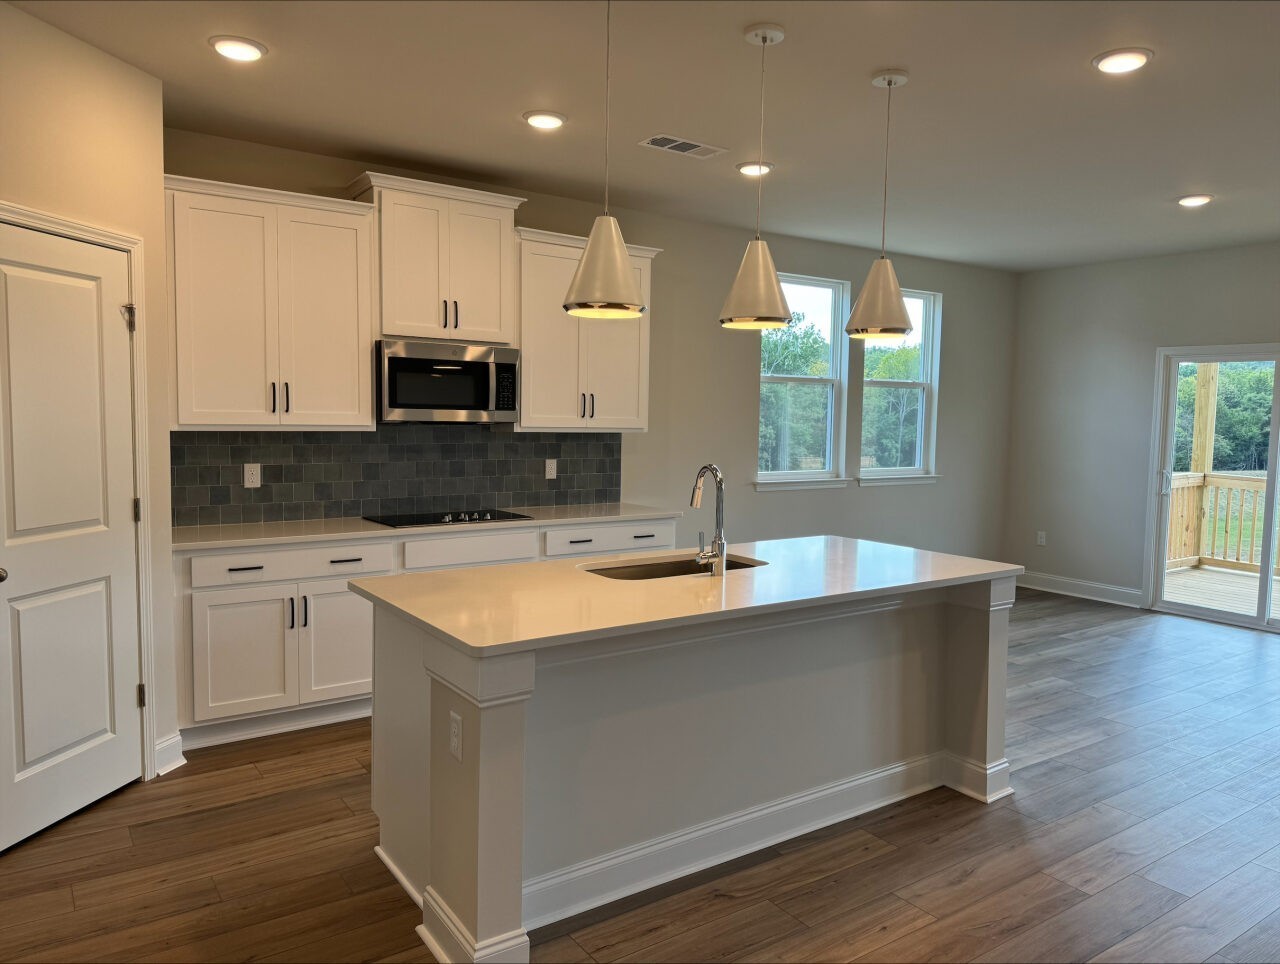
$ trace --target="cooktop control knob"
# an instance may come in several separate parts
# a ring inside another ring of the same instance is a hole
[[[483,517],[484,522],[485,521],[491,521],[492,517],[490,513],[486,512]]]
[[[451,514],[445,513],[441,519],[441,523],[449,523],[453,521]]]

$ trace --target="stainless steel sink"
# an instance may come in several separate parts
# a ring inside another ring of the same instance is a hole
[[[711,563],[702,563],[693,557],[680,559],[662,560],[646,563],[629,564],[592,568],[585,570],[591,573],[609,578],[623,580],[646,580],[691,575],[709,575],[711,571]],[[742,557],[729,556],[726,562],[726,570],[733,570],[758,567],[767,563]]]

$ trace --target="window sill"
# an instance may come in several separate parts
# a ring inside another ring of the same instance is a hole
[[[936,482],[942,476],[938,474],[916,474],[909,475],[862,476],[857,479],[859,486],[904,485],[928,484]]]
[[[757,480],[753,483],[756,491],[780,491],[810,489],[845,488],[850,480],[846,478],[813,478],[809,479]]]

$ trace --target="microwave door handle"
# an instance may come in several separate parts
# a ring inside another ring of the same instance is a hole
[[[489,397],[488,408],[490,413],[496,412],[497,398],[497,363],[493,361],[488,362],[489,386]]]

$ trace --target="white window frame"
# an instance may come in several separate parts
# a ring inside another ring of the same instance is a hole
[[[758,375],[760,385],[774,383],[823,384],[831,386],[832,397],[827,444],[829,469],[818,471],[759,471],[759,440],[757,436],[756,490],[810,488],[846,485],[848,480],[845,474],[846,443],[845,416],[848,404],[848,353],[842,321],[848,316],[850,309],[851,286],[848,281],[795,274],[779,273],[780,282],[813,287],[825,287],[833,292],[833,311],[831,341],[831,371],[828,377],[800,376]]]
[[[920,299],[924,302],[922,316],[924,324],[921,340],[921,366],[925,379],[920,381],[870,380],[865,377],[865,352],[862,361],[861,398],[865,398],[866,388],[913,388],[922,390],[922,409],[919,422],[920,440],[920,466],[904,468],[874,468],[861,466],[863,440],[862,405],[859,412],[858,453],[858,480],[860,485],[903,484],[934,481],[941,476],[937,473],[936,452],[940,350],[943,297],[941,293],[903,288],[903,295]]]

